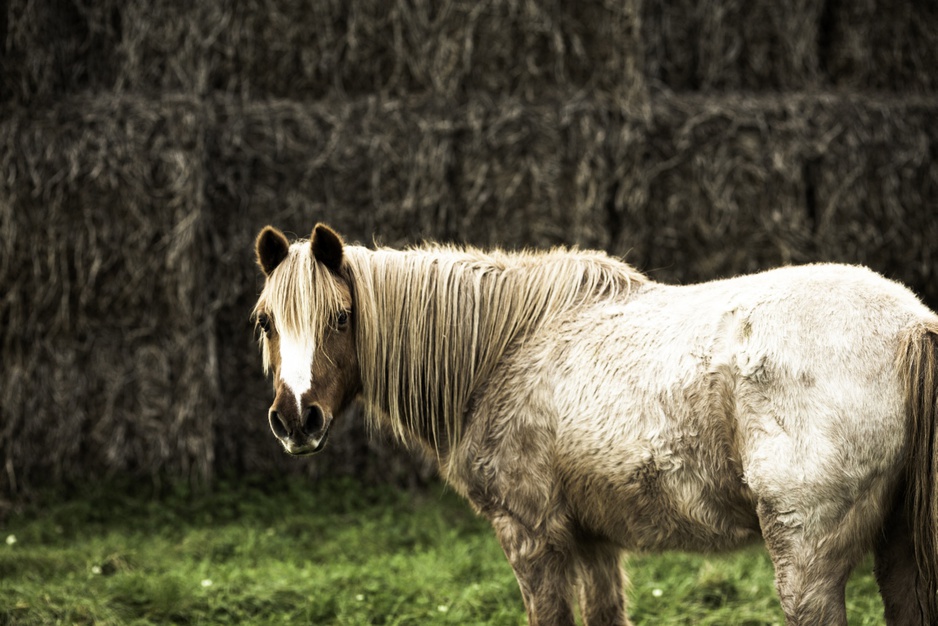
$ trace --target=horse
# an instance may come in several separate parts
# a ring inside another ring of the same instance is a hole
[[[406,250],[350,245],[325,224],[316,224],[309,238],[292,242],[270,225],[258,234],[254,251],[265,281],[254,310],[265,371],[273,377],[274,399],[267,418],[274,434],[289,455],[312,455],[323,448],[335,418],[352,402],[361,401],[369,426],[382,428],[432,454],[443,480],[489,520],[517,578],[530,625],[573,625],[577,604],[584,624],[629,624],[621,554],[627,551],[689,550],[708,554],[763,540],[775,570],[775,586],[788,625],[846,624],[845,587],[851,569],[870,550],[888,625],[938,624],[938,489],[936,485],[938,442],[938,317],[905,287],[863,267],[834,264],[790,266],[730,279],[682,286],[658,283],[606,253],[563,249],[509,252],[429,243]]]

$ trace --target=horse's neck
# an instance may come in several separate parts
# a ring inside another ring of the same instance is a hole
[[[423,440],[440,452],[456,442],[460,436],[469,397],[490,375],[513,342],[537,330],[547,320],[593,298],[615,297],[622,288],[628,289],[632,278],[622,273],[622,265],[603,256],[553,252],[537,255],[486,254],[445,248],[405,252],[381,250],[373,252],[360,250],[349,256],[354,277],[358,315],[359,354],[365,400],[376,418],[386,420],[399,438]]]

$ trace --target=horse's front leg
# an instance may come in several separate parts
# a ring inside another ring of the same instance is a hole
[[[495,513],[490,519],[500,543],[514,571],[520,587],[530,626],[573,626],[575,622],[571,604],[571,578],[572,560],[568,542],[552,540],[550,531],[542,528],[530,529],[509,513]]]
[[[626,611],[626,577],[621,565],[621,552],[618,547],[604,541],[579,541],[576,546],[577,587],[580,611],[586,626],[630,626]]]

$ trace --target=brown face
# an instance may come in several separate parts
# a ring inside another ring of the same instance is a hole
[[[310,455],[323,448],[335,415],[347,407],[360,390],[360,376],[355,342],[353,304],[349,285],[339,272],[340,266],[330,270],[326,280],[334,280],[340,295],[340,307],[323,322],[324,326],[319,343],[311,339],[320,333],[308,332],[306,337],[296,337],[278,327],[275,314],[262,308],[257,311],[257,324],[265,334],[270,368],[273,374],[275,398],[268,414],[271,429],[288,453],[295,455]],[[280,247],[280,241],[268,241],[272,237],[283,237],[279,232],[265,229],[258,238],[258,259],[268,278],[287,254]],[[272,250],[281,257],[274,263],[264,263],[272,258],[261,255]],[[316,251],[317,226],[311,248]]]
[[[259,314],[260,325],[267,327],[271,366],[274,382],[275,398],[268,415],[271,428],[288,453],[296,455],[312,454],[321,450],[326,441],[334,416],[349,405],[360,387],[353,327],[351,297],[346,297],[346,305],[329,323],[323,334],[321,345],[314,348],[276,330],[276,322],[268,317],[264,321]]]

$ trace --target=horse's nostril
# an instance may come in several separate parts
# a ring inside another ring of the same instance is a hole
[[[305,434],[310,435],[316,434],[320,432],[324,426],[325,422],[323,411],[319,406],[314,404],[306,408],[303,417],[302,429]]]
[[[285,438],[289,435],[289,431],[284,421],[277,411],[272,409],[269,413],[269,420],[271,428],[275,435],[279,438]]]

